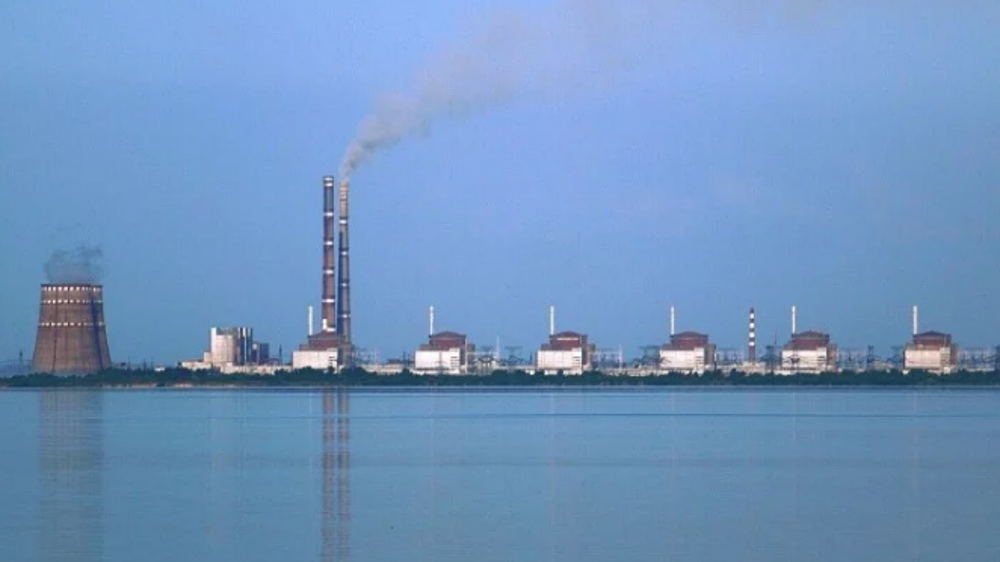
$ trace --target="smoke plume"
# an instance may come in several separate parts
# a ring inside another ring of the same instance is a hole
[[[345,179],[378,152],[414,135],[428,135],[439,120],[464,116],[497,105],[525,93],[553,93],[558,96],[581,89],[608,88],[616,83],[625,69],[642,60],[663,60],[663,38],[668,36],[678,9],[706,9],[724,22],[760,25],[772,19],[788,22],[810,18],[825,7],[829,0],[708,0],[690,3],[677,0],[554,0],[549,8],[527,8],[493,12],[479,27],[434,56],[419,71],[412,89],[405,93],[389,93],[378,96],[373,111],[362,120],[342,159],[339,174]]]
[[[103,273],[103,267],[101,263],[103,256],[101,247],[81,245],[72,250],[55,250],[46,263],[44,268],[48,282],[55,284],[95,284],[100,283]]]
[[[478,30],[433,57],[418,73],[414,86],[410,92],[384,94],[377,99],[372,113],[363,119],[342,160],[339,173],[344,180],[376,153],[411,136],[429,134],[438,120],[459,117],[497,105],[529,90],[560,92],[575,83],[592,85],[607,80],[610,68],[622,61],[622,37],[634,38],[645,29],[661,21],[662,0],[619,2],[611,0],[563,0],[544,11],[508,10],[493,13]]]

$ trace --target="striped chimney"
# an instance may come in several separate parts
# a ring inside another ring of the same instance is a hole
[[[330,332],[335,331],[337,320],[334,233],[334,189],[335,181],[333,176],[324,176],[323,181],[323,199],[324,203],[323,220],[323,254],[322,277],[321,326],[321,332]]]
[[[352,340],[351,331],[350,286],[348,209],[349,182],[345,179],[340,183],[339,196],[339,293],[339,314],[337,324],[337,331],[346,352],[342,364],[349,365]]]

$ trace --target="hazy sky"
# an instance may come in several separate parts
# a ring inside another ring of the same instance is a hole
[[[352,272],[355,340],[385,357],[411,350],[426,337],[426,306],[435,304],[439,328],[467,332],[476,343],[537,347],[546,337],[548,304],[558,306],[557,328],[587,332],[598,345],[635,354],[639,346],[667,340],[667,308],[678,306],[678,328],[707,331],[722,348],[744,345],[747,307],[757,306],[762,343],[788,337],[788,306],[798,304],[800,328],[828,329],[842,347],[878,346],[883,354],[909,337],[911,304],[921,304],[923,327],[951,332],[965,346],[1000,345],[1000,4],[994,1],[798,1],[618,2],[599,0],[288,2],[14,2],[0,4],[0,301],[0,361],[32,350],[44,264],[53,251],[91,242],[103,248],[109,338],[113,359],[172,361],[200,355],[212,325],[246,325],[286,353],[305,339],[306,307],[320,300],[321,175],[335,173],[360,123],[381,100],[436,95],[424,118],[458,108],[451,118],[421,123],[423,133],[377,154],[352,176]]]

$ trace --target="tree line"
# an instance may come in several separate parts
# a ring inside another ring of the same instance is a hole
[[[334,372],[309,369],[281,371],[273,375],[241,374],[223,374],[216,371],[194,371],[178,368],[170,368],[163,370],[131,370],[113,369],[83,376],[56,376],[49,374],[33,374],[0,379],[0,387],[16,388],[71,387],[79,388],[224,386],[243,387],[462,387],[514,386],[519,387],[544,386],[571,387],[606,386],[716,386],[720,387],[761,386],[849,387],[854,386],[900,387],[907,386],[961,386],[1000,387],[1000,372],[961,371],[951,374],[941,375],[920,371],[846,371],[834,373],[778,375],[769,373],[745,373],[738,371],[713,371],[698,375],[675,373],[640,376],[616,375],[593,371],[577,375],[553,375],[524,371],[497,371],[483,375],[415,374],[407,370],[397,374],[376,374],[361,368],[352,368]]]

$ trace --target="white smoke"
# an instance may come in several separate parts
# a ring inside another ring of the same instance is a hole
[[[100,247],[83,244],[72,250],[57,250],[53,252],[44,267],[48,282],[56,284],[96,284],[100,282],[103,275],[102,261],[103,257],[103,251]]]

